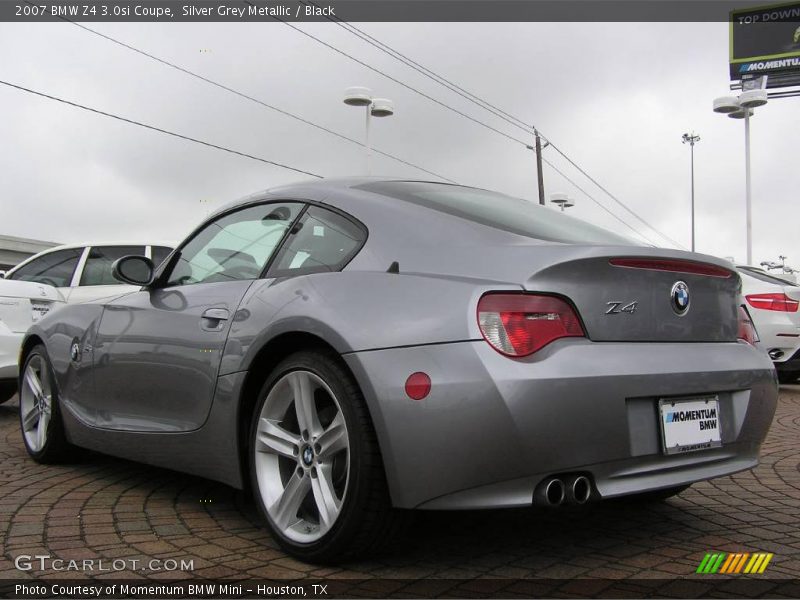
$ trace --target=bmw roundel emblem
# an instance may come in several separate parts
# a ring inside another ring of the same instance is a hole
[[[684,281],[678,281],[672,286],[671,293],[671,305],[673,310],[677,315],[682,316],[688,311],[690,304],[690,298],[688,286]]]

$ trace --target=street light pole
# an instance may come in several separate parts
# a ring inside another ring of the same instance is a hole
[[[692,131],[692,134],[684,133],[682,137],[682,143],[690,145],[691,161],[691,251],[695,252],[695,196],[694,173],[694,156],[693,152],[695,143],[699,142],[701,138]]]
[[[344,103],[350,106],[364,106],[366,111],[365,134],[365,140],[364,144],[365,148],[366,175],[371,175],[371,156],[372,152],[370,136],[371,132],[371,117],[386,117],[394,114],[394,109],[392,101],[384,98],[373,98],[371,90],[363,87],[350,87],[345,92]]]
[[[370,136],[371,114],[371,104],[365,107],[366,109],[365,145],[366,155],[366,173],[368,176],[371,175],[371,143]]]
[[[765,106],[768,102],[768,95],[765,89],[756,87],[752,89],[746,89],[737,97],[726,96],[715,99],[713,105],[714,112],[725,114],[734,119],[744,119],[745,125],[745,167],[746,189],[746,244],[747,264],[752,266],[752,207],[751,184],[750,135],[750,118],[753,114],[756,107]]]
[[[751,109],[745,109],[745,114],[744,118],[745,124],[745,160],[746,164],[745,168],[746,186],[746,239],[747,265],[752,265],[752,217],[751,176],[750,141],[750,121]]]

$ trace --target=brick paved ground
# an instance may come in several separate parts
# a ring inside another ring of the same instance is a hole
[[[79,573],[21,572],[14,569],[13,558],[21,554],[46,554],[68,560],[97,559],[194,559],[193,577],[286,578],[318,577],[387,578],[443,577],[448,578],[646,578],[669,579],[691,574],[706,551],[763,551],[776,553],[768,570],[772,577],[797,579],[800,570],[800,386],[783,387],[778,412],[763,453],[762,464],[757,470],[697,485],[666,503],[643,506],[609,502],[575,509],[420,514],[404,540],[388,556],[329,569],[310,566],[286,557],[260,525],[252,502],[241,493],[220,484],[97,455],[68,466],[39,466],[26,456],[19,433],[16,400],[0,406],[0,579],[21,577],[54,578],[87,576]],[[115,573],[113,577],[161,578],[175,574],[140,572]]]

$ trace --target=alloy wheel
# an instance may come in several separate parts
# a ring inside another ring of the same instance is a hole
[[[286,538],[299,543],[310,543],[318,541],[331,529],[340,514],[347,492],[350,473],[350,446],[347,428],[339,401],[328,385],[316,374],[307,370],[294,370],[279,378],[269,391],[260,411],[256,428],[254,446],[255,471],[260,495],[271,522]]]
[[[34,452],[41,452],[47,442],[48,428],[52,415],[52,390],[46,363],[41,355],[34,355],[26,365],[20,391],[20,409],[22,429],[28,447]]]

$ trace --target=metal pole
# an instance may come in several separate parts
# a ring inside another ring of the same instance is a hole
[[[370,133],[371,111],[372,106],[370,102],[370,104],[366,105],[366,136],[365,140],[366,160],[366,173],[368,176],[371,175],[371,156]]]
[[[745,109],[745,149],[746,169],[745,173],[746,177],[746,229],[747,235],[746,239],[747,247],[747,265],[752,265],[752,222],[751,199],[751,175],[750,152],[750,109]]]
[[[534,130],[535,134],[535,148],[537,163],[538,192],[540,205],[544,206],[545,203],[543,176],[541,151],[542,153],[541,139],[538,133],[538,131]]]
[[[694,142],[692,142],[690,150],[691,152],[691,251],[695,252],[695,202],[694,179],[694,157],[693,153],[694,147]]]

